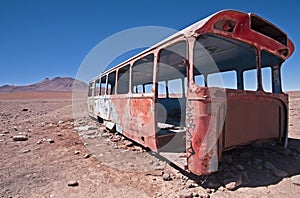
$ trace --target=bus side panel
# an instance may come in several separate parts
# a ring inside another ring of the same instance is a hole
[[[88,112],[89,116],[95,117],[95,110],[94,109],[95,101],[94,97],[88,97],[87,101],[88,105]]]
[[[237,145],[241,145],[249,143],[255,140],[278,139],[283,137],[282,131],[284,130],[284,108],[282,104],[278,103],[277,99],[273,99],[264,97],[253,97],[249,98],[249,96],[241,98],[240,97],[234,98],[228,98],[227,109],[227,113],[225,127],[224,150]]]
[[[154,98],[150,97],[136,97],[132,98],[116,98],[112,99],[112,103],[113,109],[111,117],[113,117],[117,130],[127,137],[154,151],[158,150],[157,149],[156,138],[156,133],[154,107]]]
[[[94,109],[95,115],[96,117],[100,117],[105,120],[110,120],[110,114],[111,106],[109,96],[105,95],[106,96],[100,96],[96,98],[95,99],[95,105]]]

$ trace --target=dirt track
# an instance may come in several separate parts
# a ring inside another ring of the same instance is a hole
[[[81,117],[74,121],[72,111],[71,93],[28,93],[24,94],[0,94],[0,155],[1,159],[0,166],[0,196],[5,197],[177,197],[189,197],[193,196],[216,197],[298,197],[300,189],[300,93],[291,93],[290,106],[290,141],[289,148],[285,150],[279,145],[272,143],[255,144],[240,148],[226,153],[224,161],[220,165],[220,172],[207,177],[195,177],[172,167],[149,152],[116,134],[109,133],[97,123],[89,118],[82,112]],[[232,192],[226,185],[230,179],[234,179],[232,184],[241,184]],[[12,137],[17,135],[24,135],[29,138],[25,141],[14,141]],[[68,186],[68,182],[73,180],[77,181],[79,185],[74,187]]]

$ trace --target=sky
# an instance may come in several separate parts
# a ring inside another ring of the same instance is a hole
[[[284,90],[300,90],[300,70],[298,66],[300,59],[298,48],[300,41],[299,11],[300,1],[295,0],[285,1],[274,0],[254,1],[247,0],[205,1],[196,0],[192,1],[157,0],[145,1],[121,1],[65,0],[0,0],[0,85],[10,84],[21,85],[35,83],[47,77],[66,76],[75,77],[80,66],[87,55],[96,45],[108,37],[126,29],[145,26],[160,26],[180,30],[220,10],[227,9],[233,9],[248,12],[252,12],[272,22],[283,30],[295,44],[296,49],[292,57],[285,62],[282,68],[282,81]]]

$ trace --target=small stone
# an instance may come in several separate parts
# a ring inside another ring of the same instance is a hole
[[[235,166],[238,170],[243,171],[244,169],[244,167],[240,164],[236,164]]]
[[[255,167],[261,165],[263,161],[260,159],[255,158],[253,162],[253,164]]]
[[[221,186],[220,186],[218,190],[223,191],[227,190],[226,189],[225,187]]]
[[[24,141],[28,140],[28,137],[25,135],[15,135],[17,136],[13,136],[13,140],[16,141]]]
[[[39,140],[39,142],[38,140],[36,144],[40,144],[44,141],[43,140]]]
[[[124,140],[123,142],[126,147],[132,147],[134,145],[133,142],[132,142],[128,140]]]
[[[75,152],[74,150],[74,155],[77,155],[81,153],[79,152],[81,151],[77,150]]]
[[[114,142],[118,142],[122,139],[121,138],[120,136],[116,136],[112,138],[111,141]]]
[[[85,146],[86,146],[89,144],[87,143],[82,144]]]
[[[212,190],[209,188],[204,189],[206,190],[206,192],[210,194],[211,192],[212,194]]]
[[[86,129],[89,130],[97,130],[99,128],[90,126]]]
[[[233,172],[229,171],[228,171],[224,173],[223,178],[231,178],[235,176],[235,174]]]
[[[267,161],[264,163],[264,167],[269,170],[273,170],[277,168],[271,163],[272,162]]]
[[[131,167],[132,167],[136,166],[132,163],[127,164]]]
[[[73,181],[69,181],[67,185],[73,187],[77,186],[80,184],[75,180],[71,180]]]
[[[213,189],[215,189],[219,188],[220,184],[220,183],[214,180],[208,182],[208,186]]]
[[[251,145],[255,148],[261,148],[262,147],[262,143],[260,142],[256,142]]]
[[[17,127],[15,126],[13,127],[15,131],[18,131]]]
[[[286,148],[282,148],[275,150],[278,151],[276,152],[282,155],[287,156],[291,154],[292,153],[290,149]]]
[[[224,163],[229,163],[229,164],[233,162],[233,159],[231,155],[225,155],[221,158],[223,158],[222,161],[226,162]]]
[[[101,136],[105,138],[109,137],[111,135],[108,133],[103,133]]]
[[[166,173],[163,173],[162,177],[164,181],[171,181],[172,179],[170,175],[171,174]]]
[[[89,158],[90,156],[90,154],[86,154],[82,157],[85,158]]]
[[[249,179],[247,171],[243,171],[242,170],[241,175],[247,182]]]
[[[244,159],[249,159],[251,156],[252,155],[248,152],[244,152],[240,154],[240,157]]]
[[[57,124],[63,124],[65,122],[61,120],[57,122],[59,123]]]
[[[30,109],[24,108],[23,107],[22,111],[28,111]]]
[[[300,155],[300,146],[296,148],[296,150]]]
[[[291,177],[291,180],[294,185],[296,185],[300,186],[300,175],[296,175],[296,176]]]
[[[8,132],[10,131],[4,131],[1,133],[6,134],[10,133]]]
[[[31,151],[30,149],[26,149],[21,152],[23,153],[27,153]]]
[[[228,190],[232,190],[230,191],[234,190],[242,184],[242,180],[240,175],[239,177],[227,179],[224,180],[225,188]]]
[[[45,140],[49,143],[54,143],[54,140],[49,138],[50,139]]]
[[[189,179],[186,183],[186,187],[189,188],[194,188],[195,186],[195,185],[194,181],[190,180]]]
[[[193,197],[193,193],[186,190],[181,190],[183,191],[179,192],[179,198],[192,198]]]
[[[285,177],[289,174],[283,171],[278,169],[275,169],[271,171],[272,174],[277,177]]]
[[[2,133],[1,135],[0,133],[0,137],[2,137],[6,135]]]

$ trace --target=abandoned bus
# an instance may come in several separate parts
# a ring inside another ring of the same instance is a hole
[[[286,146],[288,133],[288,95],[282,92],[281,85],[281,67],[284,61],[291,56],[294,50],[294,45],[284,32],[266,20],[252,13],[247,14],[239,11],[225,10],[216,13],[184,29],[146,50],[94,78],[89,82],[88,105],[89,114],[110,129],[115,128],[117,132],[153,151],[170,158],[173,163],[184,166],[186,170],[198,175],[206,175],[218,170],[218,163],[222,158],[222,152],[240,145],[244,145],[254,141],[267,140],[277,140]]]

